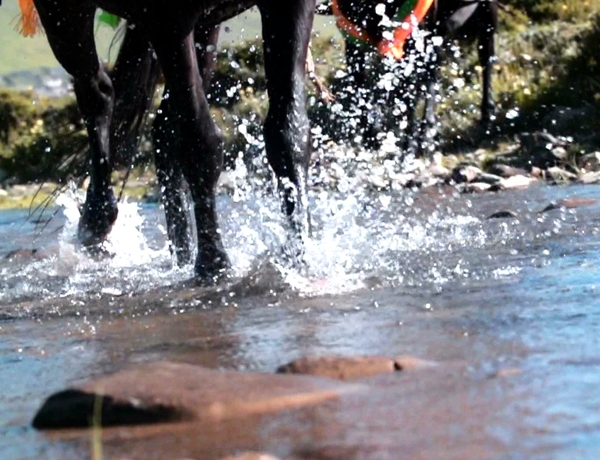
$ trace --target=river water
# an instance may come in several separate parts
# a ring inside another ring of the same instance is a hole
[[[425,384],[410,390],[406,405],[422,415],[404,419],[393,439],[400,449],[413,443],[410,458],[478,458],[551,459],[597,458],[600,445],[600,303],[598,294],[600,270],[600,204],[600,188],[595,186],[533,187],[523,190],[461,196],[448,187],[377,194],[358,189],[351,193],[311,192],[314,233],[308,245],[304,272],[290,272],[277,265],[276,253],[286,235],[276,199],[253,192],[218,199],[224,239],[234,266],[232,279],[220,288],[200,288],[189,282],[192,268],[174,269],[166,244],[163,218],[157,205],[120,204],[120,217],[108,244],[113,258],[93,262],[74,243],[78,198],[71,192],[61,197],[53,219],[46,224],[22,211],[0,211],[0,254],[13,256],[0,260],[0,450],[2,460],[83,458],[90,449],[69,441],[53,441],[29,427],[35,411],[50,393],[132,364],[166,359],[222,368],[271,372],[281,364],[304,355],[327,354],[413,356],[463,370],[459,377],[432,375]],[[372,447],[392,443],[391,434],[367,416],[345,441],[376,449],[347,458],[401,458]],[[571,197],[592,199],[583,206],[540,213],[550,202]],[[516,218],[488,219],[489,214],[503,210],[514,211]],[[477,455],[464,450],[469,446],[485,446]]]

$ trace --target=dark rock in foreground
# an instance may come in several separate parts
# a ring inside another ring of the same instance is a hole
[[[218,371],[191,365],[165,362],[161,362],[141,366],[100,379],[76,388],[60,392],[48,398],[33,420],[33,426],[40,429],[53,428],[82,428],[92,426],[109,426],[159,423],[208,419],[217,420],[240,417],[306,406],[332,399],[359,388],[353,385],[316,377]]]

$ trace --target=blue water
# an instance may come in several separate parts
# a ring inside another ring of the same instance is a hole
[[[127,243],[113,246],[123,257],[94,263],[81,255],[72,241],[68,207],[40,233],[23,211],[0,211],[0,255],[16,249],[39,249],[40,260],[26,255],[1,263],[0,340],[0,449],[3,459],[78,458],[90,451],[86,443],[67,441],[54,442],[30,428],[28,423],[45,397],[68,386],[134,363],[171,359],[213,367],[268,371],[299,356],[310,354],[350,354],[409,355],[441,363],[449,369],[461,369],[441,379],[433,375],[412,389],[399,386],[385,404],[404,403],[391,426],[381,426],[366,408],[363,423],[349,431],[345,443],[418,446],[424,458],[440,458],[436,445],[446,445],[448,458],[472,458],[460,450],[472,445],[483,445],[486,459],[595,459],[600,445],[600,318],[600,187],[534,187],[526,190],[471,196],[426,191],[392,193],[389,203],[376,195],[311,197],[317,225],[305,273],[295,274],[279,270],[272,260],[282,231],[276,202],[259,198],[248,205],[223,197],[220,202],[224,238],[235,264],[235,277],[221,292],[182,285],[192,271],[173,268],[166,245],[160,211],[155,205],[127,208],[132,224],[116,230]],[[586,206],[539,213],[549,203],[569,196],[599,200]],[[486,219],[489,214],[506,208],[517,213],[517,219]],[[412,409],[431,419],[427,434],[410,414]],[[375,451],[355,458],[395,458],[388,453]],[[336,423],[352,425],[341,413]]]

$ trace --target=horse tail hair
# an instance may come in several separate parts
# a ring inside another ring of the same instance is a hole
[[[111,161],[112,165],[128,166],[135,160],[148,113],[151,108],[161,72],[158,62],[148,39],[139,29],[126,27],[121,47],[115,64],[110,74],[113,85],[115,95],[111,128]]]

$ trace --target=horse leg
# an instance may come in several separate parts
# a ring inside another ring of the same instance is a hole
[[[414,75],[415,72],[409,75],[403,75],[402,70],[399,76],[400,83],[397,89],[399,94],[397,99],[401,101],[401,105],[405,108],[403,116],[403,120],[405,123],[405,128],[402,134],[401,148],[403,157],[417,157],[419,153],[419,146],[420,140],[419,127],[416,110],[419,100],[420,93],[418,90],[419,81]]]
[[[357,130],[352,129],[352,138],[358,132],[362,137],[367,148],[375,149],[379,147],[377,139],[378,130],[377,127],[377,118],[373,116],[374,107],[377,103],[374,96],[378,92],[372,75],[375,74],[374,69],[369,69],[369,66],[372,61],[371,51],[366,49],[362,44],[357,43],[353,40],[345,38],[345,48],[346,66],[354,92],[350,97],[353,110],[358,110],[359,115],[358,119],[359,125]]]
[[[490,128],[492,122],[495,118],[495,107],[492,90],[492,79],[493,67],[495,60],[495,33],[498,21],[497,2],[494,1],[490,2],[482,2],[479,6],[483,11],[482,29],[479,41],[478,52],[479,62],[483,70],[483,90],[481,108],[481,123],[486,129]]]
[[[424,78],[424,87],[425,85],[424,96],[425,100],[424,115],[421,125],[421,139],[419,143],[419,155],[423,155],[432,152],[434,148],[435,138],[437,131],[436,125],[437,121],[435,110],[436,110],[437,86],[438,82],[439,64],[440,53],[438,48],[431,44],[433,48],[428,54],[426,62],[426,66]]]
[[[194,47],[194,39],[191,33],[183,40],[172,38],[162,33],[151,38],[163,70],[168,88],[169,98],[163,100],[160,110],[167,114],[168,118],[175,121],[180,133],[177,149],[172,153],[189,186],[192,196],[196,220],[198,244],[198,254],[195,266],[197,276],[207,282],[216,282],[219,277],[223,276],[230,263],[222,244],[217,222],[216,207],[216,186],[223,164],[222,138],[219,130],[211,116]]]
[[[154,145],[154,157],[160,193],[161,202],[164,208],[167,231],[171,253],[175,255],[176,262],[180,267],[191,261],[192,254],[190,233],[187,207],[183,193],[183,175],[179,166],[173,157],[173,152],[177,150],[179,146],[177,140],[181,135],[178,130],[178,126],[174,119],[171,106],[168,97],[163,97],[152,128],[152,134]],[[169,95],[169,88],[165,88],[165,96]]]
[[[165,95],[153,126],[153,136],[155,147],[155,161],[159,185],[161,189],[161,199],[165,212],[165,217],[167,225],[167,233],[171,246],[171,250],[175,255],[178,265],[182,266],[190,262],[192,254],[191,245],[190,225],[183,187],[183,174],[172,153],[181,147],[177,140],[181,137],[178,131],[179,127],[172,116],[173,110],[169,103],[170,88],[166,87]],[[194,39],[196,46],[196,55],[199,69],[204,86],[204,92],[208,91],[213,72],[216,64],[215,56],[220,26],[207,28],[202,26],[197,26],[194,33]]]
[[[50,45],[55,56],[61,65],[74,78],[74,88],[79,108],[84,120],[89,137],[91,158],[90,182],[78,229],[78,237],[82,244],[89,247],[101,244],[110,231],[118,215],[117,203],[110,182],[111,168],[109,152],[110,125],[113,106],[114,93],[110,78],[100,62],[96,51],[93,32],[93,23],[96,6],[83,2],[53,2],[48,6],[44,0],[37,0],[35,4]]]
[[[264,128],[264,135],[268,160],[278,179],[279,189],[283,199],[283,208],[290,222],[298,243],[291,256],[296,259],[303,254],[303,237],[308,233],[308,217],[306,187],[309,159],[310,133],[306,107],[305,82],[305,63],[315,9],[315,1],[297,0],[278,1],[260,0],[258,6],[262,19],[266,75],[269,100],[269,109]]]

